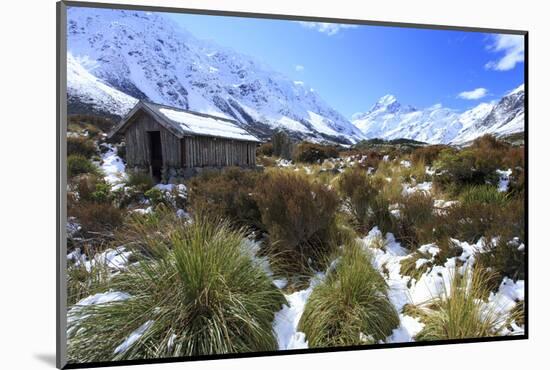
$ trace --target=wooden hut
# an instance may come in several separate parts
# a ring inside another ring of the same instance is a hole
[[[136,171],[145,171],[158,180],[166,181],[172,177],[189,177],[204,168],[218,168],[229,166],[251,167],[256,165],[256,148],[259,140],[238,125],[236,121],[215,116],[148,102],[140,101],[114,129],[109,136],[124,135],[126,146],[126,160],[128,169]]]

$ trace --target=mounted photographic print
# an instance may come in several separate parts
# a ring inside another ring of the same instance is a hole
[[[58,2],[58,367],[68,368],[273,355],[519,339],[527,339],[527,32],[215,11],[72,2]]]

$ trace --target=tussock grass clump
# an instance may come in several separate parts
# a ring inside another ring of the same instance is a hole
[[[93,141],[86,137],[80,137],[68,136],[67,139],[67,155],[80,155],[86,158],[90,159],[94,156],[98,154],[97,149]]]
[[[334,270],[329,271],[324,281],[315,287],[307,303],[299,324],[299,330],[305,333],[310,347],[323,347],[370,344],[386,339],[399,324],[398,314],[390,302],[387,295],[387,287],[383,278],[371,264],[370,257],[355,243],[349,243],[344,248],[343,253]]]
[[[466,270],[463,276],[455,269],[452,274],[450,288],[444,291],[442,295],[433,299],[424,309],[421,318],[425,326],[416,336],[417,341],[475,338],[497,336],[514,319],[513,314],[505,315],[498,311],[498,307],[489,305],[484,301],[489,295],[490,291],[485,282],[491,279],[491,273],[483,269],[475,268]]]
[[[257,172],[233,167],[220,172],[206,172],[191,179],[189,183],[189,198],[191,210],[196,213],[200,212],[210,217],[225,218],[239,226],[247,227],[255,229],[262,229],[261,217],[259,209],[253,194],[256,186],[262,175]]]
[[[470,186],[465,188],[460,196],[460,201],[465,204],[473,204],[471,203],[480,204],[493,204],[503,206],[507,203],[510,197],[507,193],[503,192],[499,192],[495,186],[485,184],[485,185]]]
[[[279,261],[284,260],[288,265],[288,272],[304,272],[301,267],[312,266],[316,269],[322,269],[321,265],[326,262],[325,257],[331,253],[336,246],[334,240],[337,233],[336,212],[339,204],[337,194],[325,185],[310,180],[307,175],[298,172],[284,171],[274,171],[269,173],[258,183],[254,196],[261,214],[261,219],[269,235],[270,252],[278,257]]]
[[[81,155],[77,154],[71,154],[73,155],[68,155],[67,160],[67,175],[69,179],[77,175],[88,173],[94,174],[98,174],[99,170],[96,165],[95,165],[87,158]]]
[[[104,264],[96,263],[92,265],[91,264],[88,270],[83,263],[79,264],[69,263],[67,267],[67,305],[70,306],[82,299],[96,293],[101,289],[105,287],[109,279],[109,269]]]
[[[100,305],[78,307],[69,313],[68,342],[68,355],[71,362],[81,362],[205,355],[227,353],[240,353],[277,350],[277,343],[272,328],[274,314],[286,300],[264,271],[243,250],[243,232],[231,230],[226,223],[214,223],[199,219],[171,235],[169,247],[161,258],[143,258],[136,264],[130,265],[127,271],[114,276],[110,284],[111,290],[129,295],[127,299]],[[127,341],[136,332],[142,335],[133,341]]]

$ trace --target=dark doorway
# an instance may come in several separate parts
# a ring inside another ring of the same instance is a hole
[[[162,167],[163,163],[162,154],[162,149],[160,131],[152,131],[148,132],[150,147],[150,156],[151,174],[155,181],[160,182],[162,175]]]

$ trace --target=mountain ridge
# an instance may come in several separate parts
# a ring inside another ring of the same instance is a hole
[[[523,131],[524,103],[524,88],[523,84],[502,97],[499,101],[489,103],[483,102],[472,108],[462,112],[437,104],[424,109],[418,109],[409,105],[403,106],[392,94],[382,96],[367,112],[357,113],[352,116],[352,122],[369,138],[393,139],[402,138],[412,139],[430,143],[459,144],[473,139],[484,134],[491,134],[499,136]]]
[[[100,9],[69,8],[68,17],[68,50],[76,61],[100,82],[136,99],[146,99],[153,102],[235,119],[244,127],[252,130],[266,138],[279,129],[289,130],[295,136],[317,141],[326,140],[350,144],[363,138],[362,134],[351,122],[325,102],[316,92],[303,82],[297,83],[251,58],[207,41],[199,40],[170,20],[158,14],[120,10],[106,12]]]

